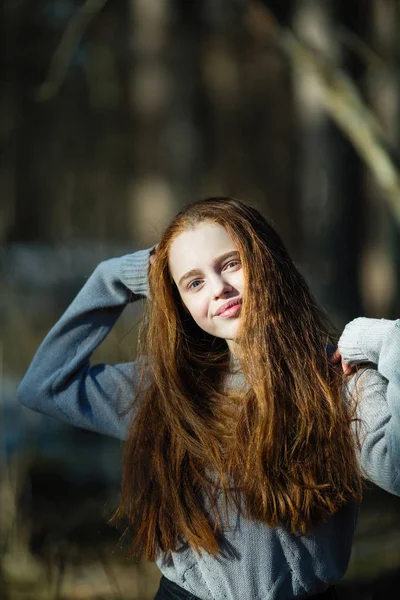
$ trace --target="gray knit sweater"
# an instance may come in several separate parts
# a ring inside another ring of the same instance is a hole
[[[18,395],[21,402],[31,408],[81,427],[104,433],[125,440],[129,420],[135,416],[121,414],[134,395],[140,369],[138,363],[90,365],[90,356],[110,331],[126,305],[147,294],[149,251],[145,251],[106,261],[99,265],[70,306],[43,341],[19,387]],[[290,534],[283,528],[272,529],[262,523],[245,519],[233,509],[218,557],[203,553],[199,556],[189,548],[159,556],[156,563],[165,576],[203,600],[268,600],[304,597],[320,592],[342,577],[348,565],[357,517],[357,504],[348,504],[326,523],[315,527],[308,535]],[[364,371],[358,382],[359,403],[358,415],[362,421],[360,432],[362,443],[360,461],[365,477],[391,493],[400,495],[400,322],[360,318],[347,325],[339,343],[340,352],[349,363],[369,361],[373,365]],[[355,378],[351,378],[346,395],[354,393]]]

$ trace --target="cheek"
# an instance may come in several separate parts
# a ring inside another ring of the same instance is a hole
[[[185,304],[193,319],[197,322],[204,320],[208,315],[208,303],[207,299],[203,298],[199,295],[198,296],[194,296],[188,299]]]
[[[244,289],[244,278],[243,271],[242,269],[238,271],[231,274],[230,281],[231,285],[233,285],[236,289],[240,290],[240,291]]]

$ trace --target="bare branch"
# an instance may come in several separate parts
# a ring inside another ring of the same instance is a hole
[[[386,72],[389,70],[388,66],[382,57],[368,46],[361,38],[347,28],[341,27],[337,33],[338,40],[342,42],[344,46],[345,46],[360,58],[368,67],[368,68],[375,69]]]
[[[382,142],[383,134],[382,129],[378,126],[374,116],[361,98],[356,88],[348,76],[332,65],[328,72],[321,65],[303,43],[299,42],[290,32],[286,31],[281,38],[282,45],[290,56],[292,61],[298,68],[305,69],[312,67],[320,85],[320,99],[329,114],[356,149],[359,155],[370,168],[382,190],[396,218],[400,224],[400,178],[398,170]]]
[[[36,99],[41,102],[46,101],[52,98],[56,95],[65,79],[68,68],[74,53],[84,33],[92,19],[100,12],[107,2],[107,0],[86,0],[70,21],[62,37],[59,45],[52,58],[46,79],[39,88],[36,94]]]
[[[259,37],[269,32],[269,43],[274,42],[283,52],[295,68],[313,75],[315,81],[318,85],[320,102],[332,119],[351,142],[361,158],[373,173],[394,216],[400,225],[400,174],[387,149],[391,146],[386,139],[384,132],[375,116],[363,100],[353,82],[333,61],[314,49],[308,44],[294,35],[292,31],[281,28],[268,10],[258,3],[250,5],[248,24],[250,29]],[[261,28],[261,19],[265,19],[265,27]]]

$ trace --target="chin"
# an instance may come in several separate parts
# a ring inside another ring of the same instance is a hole
[[[234,341],[237,337],[238,327],[236,326],[231,328],[230,328],[224,332],[218,335],[218,337],[220,337],[228,341]]]

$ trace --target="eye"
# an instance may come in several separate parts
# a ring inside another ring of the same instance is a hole
[[[236,259],[229,261],[225,266],[224,268],[227,269],[233,268],[241,265],[240,260]]]
[[[201,286],[201,280],[195,280],[191,282],[187,287],[189,290],[193,290],[199,287],[200,284]]]

